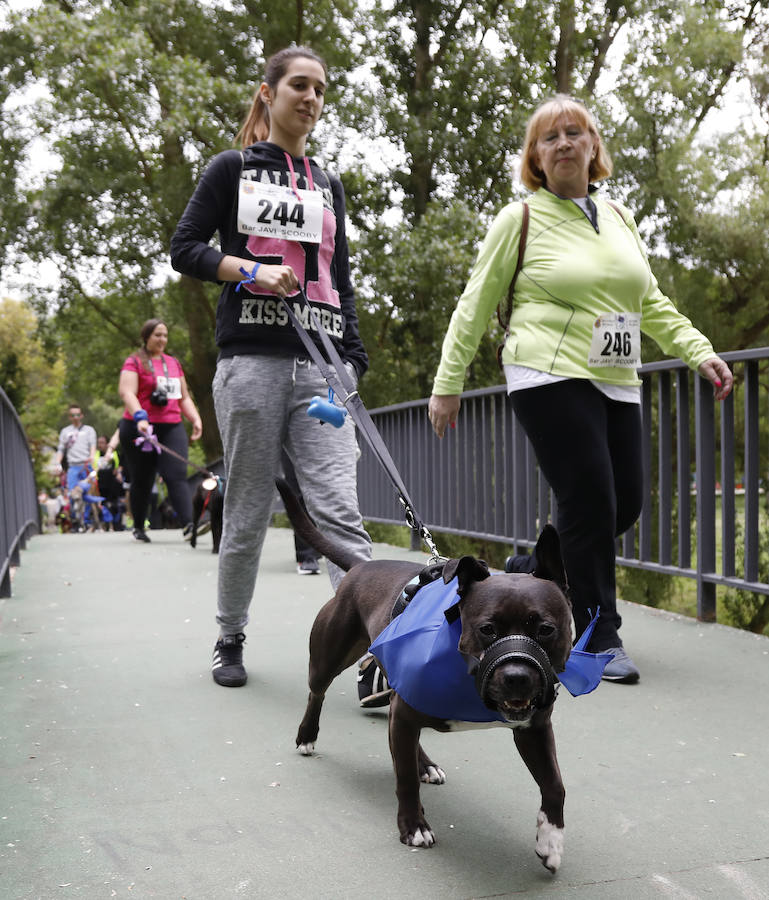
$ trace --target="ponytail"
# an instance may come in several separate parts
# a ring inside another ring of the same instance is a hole
[[[269,109],[261,97],[260,89],[257,89],[247,116],[235,138],[236,145],[243,148],[257,142],[266,140],[269,135],[270,128],[269,123]]]
[[[244,148],[258,141],[263,141],[268,138],[270,130],[269,108],[263,101],[259,88],[257,88],[250,109],[237,134],[234,143],[239,147]],[[327,66],[323,58],[310,48],[292,45],[277,52],[268,59],[265,68],[264,82],[275,92],[280,81],[286,73],[290,62],[296,58],[308,58],[320,63],[327,75]]]

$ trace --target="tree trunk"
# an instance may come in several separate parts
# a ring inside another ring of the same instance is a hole
[[[407,100],[407,109],[411,120],[404,139],[404,144],[411,161],[411,166],[407,189],[413,201],[413,224],[417,223],[425,213],[433,188],[432,170],[433,162],[427,137],[431,133],[432,97],[430,75],[433,65],[430,53],[431,4],[417,1],[414,5],[414,26],[416,37],[414,49],[414,72],[411,91]]]
[[[555,72],[556,87],[558,92],[567,94],[571,93],[574,63],[575,17],[574,0],[561,0],[559,7],[559,41],[556,49]]]

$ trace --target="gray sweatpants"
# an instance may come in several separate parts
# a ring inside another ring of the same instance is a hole
[[[281,449],[283,445],[293,462],[299,486],[310,515],[321,531],[338,540],[363,560],[371,558],[371,539],[364,529],[357,498],[356,464],[358,452],[354,424],[348,414],[341,429],[306,414],[312,396],[327,397],[328,388],[316,365],[304,357],[276,357],[251,355],[219,360],[213,382],[213,396],[224,452],[226,482],[223,531],[219,555],[217,620],[222,635],[242,632],[248,621],[248,611],[253,595],[261,552],[270,520],[275,492],[274,478],[281,472]],[[345,573],[329,562],[328,569],[334,591]]]

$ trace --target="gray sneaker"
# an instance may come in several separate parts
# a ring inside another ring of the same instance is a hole
[[[607,664],[602,675],[603,680],[619,683],[637,683],[640,677],[640,673],[638,669],[622,647],[618,647],[600,651],[601,652],[614,654],[614,659]]]

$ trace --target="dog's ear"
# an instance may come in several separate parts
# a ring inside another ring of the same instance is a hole
[[[566,594],[568,590],[567,580],[561,553],[560,539],[555,527],[548,523],[544,527],[541,532],[535,548],[536,567],[532,575],[536,577],[552,581]]]
[[[443,580],[446,585],[456,576],[458,580],[458,593],[461,597],[470,583],[483,580],[491,576],[487,565],[484,561],[471,556],[464,556],[458,559],[450,559],[446,564],[443,571]]]

